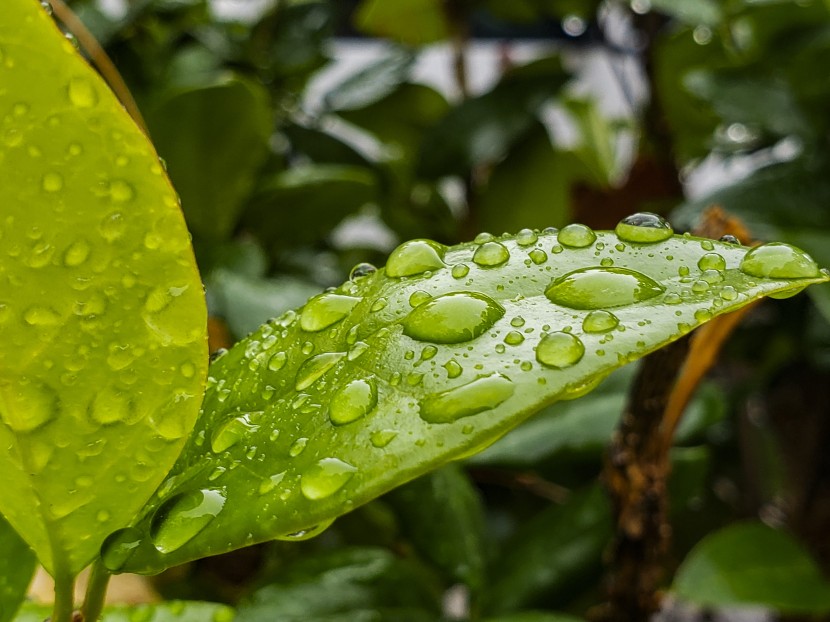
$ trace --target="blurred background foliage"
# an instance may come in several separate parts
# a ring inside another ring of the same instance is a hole
[[[830,266],[830,4],[819,0],[244,0],[75,0],[70,5],[106,50],[129,86],[182,200],[214,318],[214,347],[225,346],[321,289],[342,282],[358,262],[381,264],[397,242],[419,236],[455,244],[485,230],[495,233],[578,222],[609,229],[625,214],[646,210],[668,215],[679,232],[695,226],[703,209],[715,203],[742,220],[755,240],[780,239],[800,246]],[[597,483],[602,456],[623,406],[633,370],[623,369],[585,398],[548,409],[479,455],[412,483],[342,518],[316,539],[265,545],[168,571],[153,584],[166,597],[239,602],[239,621],[413,621],[447,619],[549,622],[581,619],[602,600],[603,556],[613,532],[609,505]],[[759,621],[774,615],[823,615],[830,609],[830,588],[821,573],[830,570],[830,286],[798,298],[762,304],[742,323],[690,408],[678,437],[670,490],[674,539],[669,577],[680,567],[660,619],[691,619],[711,607],[754,606]]]

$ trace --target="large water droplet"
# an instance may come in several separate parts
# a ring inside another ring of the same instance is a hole
[[[330,352],[317,355],[309,359],[302,364],[297,373],[295,381],[295,390],[300,391],[310,386],[337,364],[347,354],[343,352]]]
[[[772,242],[754,248],[747,252],[740,265],[740,270],[750,276],[762,278],[781,278],[785,279],[802,278],[811,278],[820,276],[819,267],[811,257],[803,251],[788,244],[776,242]]]
[[[648,212],[642,212],[625,217],[616,225],[615,232],[620,239],[633,243],[648,244],[663,241],[673,236],[673,229],[666,219],[656,214]]]
[[[573,248],[583,248],[591,245],[596,239],[596,235],[594,231],[585,225],[579,224],[570,224],[561,229],[558,234],[558,242],[562,245]]]
[[[104,566],[111,571],[117,571],[124,567],[140,544],[143,538],[143,534],[137,529],[133,527],[128,527],[114,532],[107,537],[104,541],[101,548],[101,556]]]
[[[88,413],[92,421],[101,425],[107,425],[120,422],[131,423],[135,421],[138,415],[132,401],[130,392],[116,389],[111,387],[104,387],[98,389],[88,409]]]
[[[583,330],[587,333],[603,333],[611,330],[617,327],[619,322],[618,318],[610,312],[603,310],[593,310],[584,319],[582,324]]]
[[[391,277],[415,276],[429,270],[444,268],[443,258],[447,247],[430,240],[420,239],[406,242],[401,245],[392,252],[387,262],[386,269],[386,274]]]
[[[420,341],[448,344],[465,342],[480,336],[505,314],[504,308],[486,295],[475,292],[454,292],[437,297],[416,308],[403,320],[404,334]]]
[[[493,267],[498,266],[506,262],[510,258],[510,254],[507,248],[501,243],[493,241],[488,241],[477,248],[473,256],[473,260],[477,265],[485,267]]]
[[[372,264],[363,262],[365,263],[360,263],[354,266],[350,272],[349,279],[354,280],[370,275],[376,272],[377,268]]]
[[[717,253],[706,253],[699,259],[697,264],[699,269],[703,271],[710,270],[714,270],[718,271],[725,270],[726,266],[725,258]]]
[[[21,378],[11,383],[0,383],[0,419],[13,431],[19,433],[26,433],[35,431],[48,423],[57,417],[60,405],[57,393],[51,388],[37,381]]]
[[[211,440],[211,448],[214,453],[221,453],[257,431],[260,426],[253,420],[263,415],[262,411],[256,411],[243,414],[235,417],[220,426],[213,434]]]
[[[358,420],[370,413],[376,406],[378,398],[376,384],[371,380],[357,379],[346,384],[336,392],[331,401],[329,417],[333,425],[344,425]]]
[[[477,414],[497,407],[513,395],[515,387],[511,380],[505,376],[497,373],[493,373],[479,378],[471,382],[425,398],[420,402],[420,417],[428,423],[451,423],[459,419]]]
[[[529,252],[528,256],[534,264],[539,265],[543,264],[547,261],[548,257],[547,253],[543,249],[536,248]]]
[[[317,332],[325,329],[344,319],[349,313],[361,300],[360,298],[331,293],[324,293],[310,299],[302,310],[300,318],[300,325],[306,332]]]
[[[326,458],[319,461],[302,475],[300,485],[302,494],[309,500],[317,500],[327,498],[342,488],[354,475],[357,469],[353,466],[337,458]]]
[[[585,351],[583,343],[574,335],[564,332],[552,332],[543,335],[536,349],[536,360],[546,366],[561,369],[572,366],[581,360]]]
[[[529,246],[534,244],[538,241],[538,236],[536,232],[530,229],[521,229],[516,235],[516,242],[521,246]]]
[[[625,268],[604,268],[590,267],[573,271],[553,281],[544,293],[548,299],[557,304],[571,308],[587,310],[623,306],[650,299],[665,291],[662,286],[644,274]]]
[[[150,533],[151,539],[156,549],[163,554],[170,553],[182,547],[204,529],[222,510],[226,501],[225,495],[221,491],[213,489],[203,489],[179,494],[166,501],[155,513],[150,526]]]

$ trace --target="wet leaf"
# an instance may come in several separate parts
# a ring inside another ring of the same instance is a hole
[[[35,571],[36,559],[32,551],[2,516],[0,516],[0,573],[0,622],[8,622],[13,619],[16,612],[25,598],[28,586]]]
[[[235,618],[235,613],[233,609],[225,605],[214,603],[190,601],[170,601],[162,604],[152,605],[120,606],[106,607],[99,622],[232,622]],[[51,607],[26,602],[13,622],[43,622],[51,612]]]
[[[672,589],[679,598],[703,606],[763,606],[780,612],[793,613],[822,613],[830,611],[830,586],[815,563],[797,541],[788,534],[759,523],[748,522],[733,525],[707,536],[691,551],[678,570]]]
[[[427,240],[408,241],[393,252],[384,270],[366,270],[344,285],[314,297],[298,312],[289,312],[262,327],[214,362],[198,427],[167,480],[130,530],[111,536],[104,559],[112,569],[153,573],[173,564],[257,542],[324,527],[332,519],[435,467],[482,449],[547,404],[587,394],[607,373],[680,337],[711,317],[734,310],[761,296],[788,292],[829,279],[808,256],[789,246],[772,244],[754,249],[690,237],[672,236],[667,224],[657,216],[646,214],[628,218],[619,225],[620,236],[572,224],[556,233],[525,230],[514,236],[479,236],[476,242],[448,248]]]
[[[355,23],[358,28],[368,34],[392,39],[408,45],[420,45],[435,42],[447,37],[449,30],[448,18],[440,0],[399,0],[393,3],[382,0],[363,0],[355,13]]]
[[[0,146],[0,239],[0,447],[0,470],[4,475],[4,493],[0,498],[0,510],[54,575],[73,575],[94,558],[105,535],[130,521],[175,460],[195,419],[203,389],[206,361],[204,297],[178,202],[153,149],[97,75],[85,63],[37,2],[8,0],[0,27],[0,114],[5,118]]]

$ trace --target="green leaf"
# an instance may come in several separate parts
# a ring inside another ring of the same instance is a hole
[[[448,36],[450,28],[441,0],[396,0],[396,2],[388,2],[384,0],[363,0],[355,13],[355,23],[358,28],[367,34],[379,37],[392,39],[408,45],[421,45],[438,41]]]
[[[724,18],[721,7],[717,0],[652,0],[651,7],[655,10],[668,15],[680,21],[694,26],[699,25],[718,26]]]
[[[189,227],[195,234],[210,239],[222,239],[229,236],[236,224],[242,208],[253,187],[257,173],[266,156],[272,127],[272,116],[266,91],[261,85],[239,76],[228,75],[211,84],[173,90],[165,94],[147,114],[148,123],[159,154],[166,160],[171,178],[180,195]]]
[[[449,465],[422,477],[392,492],[384,498],[397,512],[405,535],[415,546],[418,551],[455,581],[465,583],[475,590],[483,588],[486,545],[484,530],[484,512],[482,502],[474,486],[461,468]]]
[[[13,619],[16,612],[25,598],[28,586],[35,571],[36,559],[32,551],[2,516],[0,516],[0,563],[0,622],[8,622]]]
[[[215,603],[188,601],[171,601],[160,604],[154,605],[119,606],[106,607],[99,622],[203,622],[207,621],[216,622],[233,622],[235,618],[235,613],[233,609],[225,605]],[[31,603],[25,603],[14,622],[43,622],[51,612],[51,608]]]
[[[578,589],[594,583],[602,567],[602,554],[613,536],[610,506],[604,491],[597,485],[589,489],[575,493],[561,506],[553,505],[523,525],[521,530],[505,544],[503,553],[494,560],[495,579],[486,592],[486,610],[492,612],[507,612],[533,604],[542,598],[547,602],[567,603]]]
[[[240,605],[236,622],[305,622],[311,620],[322,622],[431,622],[439,618],[441,592],[422,570],[407,560],[398,558],[387,550],[376,548],[345,548],[334,551],[307,556],[276,577],[274,583],[260,589]]]
[[[159,483],[179,453],[197,415],[206,370],[205,301],[178,203],[153,149],[97,75],[86,64],[36,1],[8,0],[0,26],[0,81],[0,115],[5,119],[0,150],[0,202],[2,206],[0,276],[0,470],[4,475],[4,493],[0,498],[0,510],[52,574],[65,579],[92,561],[107,533],[128,523]]]
[[[784,613],[824,613],[830,610],[830,586],[815,563],[792,536],[759,523],[749,522],[730,526],[706,537],[691,551],[678,570],[672,589],[679,598],[703,606],[740,606],[753,605],[762,606]]]
[[[538,612],[528,611],[526,612],[520,612],[494,618],[488,618],[483,622],[584,622],[583,619],[574,617],[569,615],[545,612]]]
[[[385,268],[356,278],[265,325],[214,362],[199,425],[169,477],[131,530],[113,536],[104,557],[113,570],[153,572],[183,561],[314,528],[419,475],[485,447],[547,404],[584,394],[611,371],[682,336],[709,318],[741,307],[763,295],[787,293],[830,278],[799,250],[774,244],[754,249],[686,236],[673,236],[657,216],[640,216],[660,228],[621,224],[621,236],[573,224],[556,233],[525,232],[447,248],[425,239],[405,243],[393,252]],[[646,244],[632,240],[664,239]]]
[[[407,78],[415,57],[410,52],[400,49],[393,49],[383,54],[380,60],[368,65],[331,88],[325,97],[325,103],[332,110],[345,110],[360,109],[375,104],[396,90]]]

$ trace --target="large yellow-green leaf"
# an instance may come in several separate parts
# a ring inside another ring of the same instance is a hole
[[[808,284],[830,280],[808,256],[790,246],[773,244],[755,249],[672,234],[666,223],[654,215],[639,215],[620,225],[619,232],[594,232],[580,224],[545,233],[524,230],[515,236],[479,236],[476,242],[448,248],[426,240],[407,242],[392,253],[384,271],[358,267],[348,283],[311,299],[304,308],[269,322],[213,363],[201,419],[178,462],[134,526],[110,536],[104,547],[104,563],[116,571],[155,572],[180,562],[276,537],[303,538],[345,512],[443,463],[481,449],[545,405],[584,394],[612,370],[674,340],[710,318],[738,308],[761,296],[789,294]]]
[[[4,475],[0,511],[37,553],[42,563],[56,576],[72,575],[93,559],[105,534],[129,522],[164,476],[178,454],[198,412],[206,365],[204,298],[177,199],[150,144],[103,83],[35,0],[3,0],[0,28],[0,448],[0,472]]]

